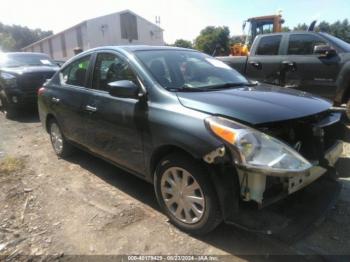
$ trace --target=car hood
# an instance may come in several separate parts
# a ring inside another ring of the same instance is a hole
[[[53,72],[53,73],[59,70],[59,67],[45,66],[24,66],[22,67],[5,67],[1,68],[1,71],[17,75],[21,75],[26,74],[44,72]]]
[[[252,87],[243,87],[231,89],[203,92],[177,92],[178,99],[183,106],[200,111],[215,115],[225,116],[245,122],[254,125],[271,122],[274,122],[300,118],[319,113],[328,109],[332,106],[331,102],[312,95],[307,93],[286,88],[267,85],[259,85]]]

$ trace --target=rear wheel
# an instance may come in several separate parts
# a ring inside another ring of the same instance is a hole
[[[178,154],[172,154],[162,159],[156,170],[155,179],[155,188],[158,201],[160,205],[173,224],[186,232],[194,234],[205,234],[211,231],[221,222],[222,218],[216,193],[205,169],[196,161],[189,157]]]
[[[49,123],[49,128],[48,128],[50,136],[51,143],[53,148],[56,155],[63,158],[67,157],[71,155],[73,151],[73,148],[64,137],[64,136],[58,124],[55,120],[51,120]]]
[[[13,119],[16,115],[17,111],[16,110],[12,105],[7,102],[5,98],[1,97],[0,98],[0,109],[4,114],[7,119]]]

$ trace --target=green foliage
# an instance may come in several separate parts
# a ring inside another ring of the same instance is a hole
[[[1,50],[5,51],[9,51],[13,50],[16,44],[15,40],[12,37],[12,36],[6,33],[0,33],[0,52]]]
[[[0,48],[4,51],[20,51],[24,47],[30,44],[48,36],[52,35],[53,31],[43,31],[40,29],[29,29],[28,27],[24,27],[17,25],[5,25],[0,22]]]
[[[225,26],[221,27],[208,26],[201,31],[199,36],[195,39],[195,47],[196,49],[211,55],[215,52],[217,55],[220,54],[229,54],[230,34],[229,28]]]
[[[316,25],[315,31],[320,32],[324,32],[328,33],[345,41],[350,43],[350,24],[347,18],[342,21],[337,21],[331,24],[325,21],[320,22],[317,26]],[[308,24],[307,26],[304,22],[303,24],[299,24],[298,26],[294,27],[293,31],[304,31],[308,29]]]
[[[185,48],[189,48],[192,49],[193,47],[192,43],[190,41],[182,39],[179,39],[175,41],[174,46],[179,47]]]

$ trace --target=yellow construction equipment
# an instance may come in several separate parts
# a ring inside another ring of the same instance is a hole
[[[243,43],[238,43],[231,46],[231,51],[230,55],[237,56],[247,56],[249,53],[249,49],[255,37],[260,34],[273,33],[282,31],[282,25],[284,21],[281,14],[276,15],[271,15],[267,16],[255,17],[250,18],[243,23],[243,31],[245,30],[247,23],[249,26],[248,33],[244,35]]]

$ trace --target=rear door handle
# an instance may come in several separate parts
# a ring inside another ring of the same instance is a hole
[[[55,103],[56,104],[60,102],[60,99],[56,97],[52,97],[52,99],[51,99],[53,103]]]
[[[97,107],[89,106],[91,105],[86,105],[85,108],[86,111],[92,112],[96,112],[97,111]]]
[[[254,61],[250,61],[249,64],[255,68],[259,70],[263,69],[262,68],[262,64],[259,62]]]
[[[297,67],[295,62],[289,61],[282,61],[282,63],[283,69],[291,71],[294,71],[292,72],[296,71]]]

